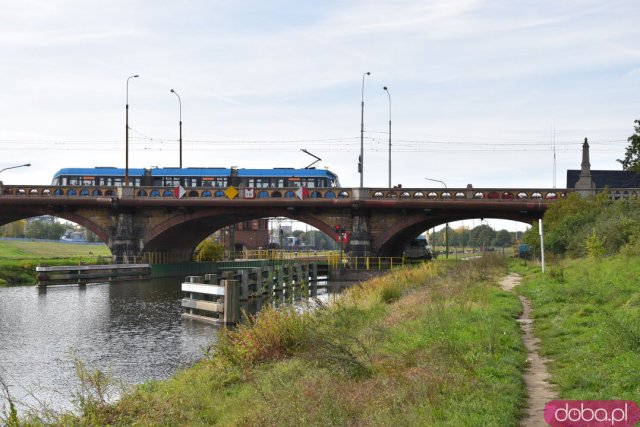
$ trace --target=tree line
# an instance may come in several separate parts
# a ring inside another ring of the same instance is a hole
[[[31,219],[24,219],[0,226],[0,237],[7,238],[21,238],[36,239],[59,240],[66,235],[73,234],[77,235],[86,241],[93,242],[99,241],[96,235],[88,229],[69,223],[62,223],[57,221],[51,217],[39,217]]]
[[[516,242],[517,238],[522,236],[523,232],[512,232],[505,229],[497,230],[486,224],[482,224],[473,228],[460,227],[454,228],[447,226],[445,235],[445,227],[433,233],[429,233],[429,241],[434,246],[445,246],[447,237],[449,246],[458,247],[471,247],[482,248],[495,247],[499,248],[511,246]]]

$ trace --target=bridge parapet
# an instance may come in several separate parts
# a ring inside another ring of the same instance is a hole
[[[86,197],[148,198],[176,198],[176,187],[119,187],[97,186],[51,186],[29,185],[2,185],[0,189],[0,195],[5,196]],[[293,199],[299,197],[296,193],[300,188],[251,188],[243,187],[236,189],[236,193],[228,193],[229,188],[195,187],[188,187],[181,198],[198,199],[266,199],[288,198]],[[354,195],[354,190],[347,188],[310,188],[305,190],[304,198],[317,199],[351,199]]]
[[[478,201],[485,200],[553,200],[566,198],[575,189],[484,189],[456,188],[441,189],[391,188],[375,188],[370,190],[372,199],[420,199],[453,201],[458,200],[474,200]]]
[[[483,188],[436,188],[310,188],[305,190],[304,199],[374,200],[379,199],[424,200],[439,200],[448,201],[465,200],[470,201],[495,200],[534,201],[564,199],[576,189],[561,189],[503,188],[499,189]],[[120,199],[177,199],[175,187],[133,187],[22,185],[0,185],[0,196],[50,197],[59,198],[114,197]],[[188,187],[181,198],[192,199],[227,200],[231,199],[254,200],[277,199],[297,199],[299,188],[251,188],[243,187],[236,189],[238,193],[230,197],[229,188],[195,187]],[[624,188],[608,188],[595,191],[607,191],[611,200],[639,198],[640,189]]]

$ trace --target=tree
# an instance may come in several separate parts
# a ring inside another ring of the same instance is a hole
[[[34,239],[38,239],[59,240],[64,234],[69,227],[63,224],[46,220],[36,219],[28,223],[25,228],[25,237]]]
[[[470,231],[470,235],[469,242],[471,246],[478,247],[486,247],[490,246],[492,242],[496,235],[496,231],[488,225],[483,224],[474,228]]]
[[[493,245],[497,247],[505,247],[511,245],[513,242],[512,235],[508,230],[504,229],[498,231],[495,238],[493,242]]]
[[[224,246],[217,242],[214,237],[209,237],[201,242],[197,247],[195,251],[195,260],[200,262],[207,261],[213,261],[222,260],[224,257],[224,253],[225,249]]]
[[[0,236],[2,237],[19,238],[24,237],[25,233],[25,229],[27,221],[23,219],[4,225],[0,227]]]
[[[627,171],[631,171],[640,172],[640,120],[635,120],[635,133],[628,138],[629,145],[627,146],[624,159],[617,159],[618,162],[622,164],[623,170]]]

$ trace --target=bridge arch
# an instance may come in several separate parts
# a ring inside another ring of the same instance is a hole
[[[407,216],[390,227],[376,239],[376,246],[373,248],[376,255],[384,257],[393,256],[401,256],[405,246],[413,239],[421,233],[434,227],[448,223],[465,220],[469,220],[478,218],[510,220],[529,225],[539,217],[519,212],[512,213],[480,215],[472,212],[432,216],[427,216],[423,213],[417,213]]]
[[[88,217],[71,212],[52,208],[43,207],[37,209],[21,208],[20,210],[9,213],[0,212],[0,226],[19,220],[32,218],[40,216],[50,216],[63,219],[80,225],[88,229],[97,235],[100,240],[107,244],[108,244],[110,235],[109,231],[99,224],[93,221]]]
[[[142,252],[170,252],[179,253],[182,259],[190,260],[198,244],[214,232],[234,224],[255,219],[271,217],[284,217],[310,225],[329,236],[333,233],[334,225],[329,223],[323,218],[308,212],[298,212],[285,208],[268,208],[256,210],[219,209],[203,210],[180,215],[175,215],[157,224],[141,236],[141,242]]]

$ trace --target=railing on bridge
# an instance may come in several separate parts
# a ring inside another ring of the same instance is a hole
[[[399,200],[429,200],[452,201],[472,200],[480,202],[484,200],[491,201],[501,200],[522,201],[531,200],[535,201],[563,199],[576,189],[485,189],[468,187],[466,188],[432,189],[426,188],[309,188],[305,200],[320,200],[327,199],[382,200],[386,199]],[[87,198],[96,197],[112,197],[120,199],[175,199],[177,195],[176,189],[171,187],[131,187],[75,186],[0,185],[0,196]],[[181,198],[189,200],[205,199],[214,201],[234,199],[249,200],[259,200],[296,199],[299,188],[253,188],[241,187],[229,193],[229,188],[189,187]],[[640,189],[622,188],[607,188],[594,190],[598,192],[607,191],[611,200],[638,198]]]

